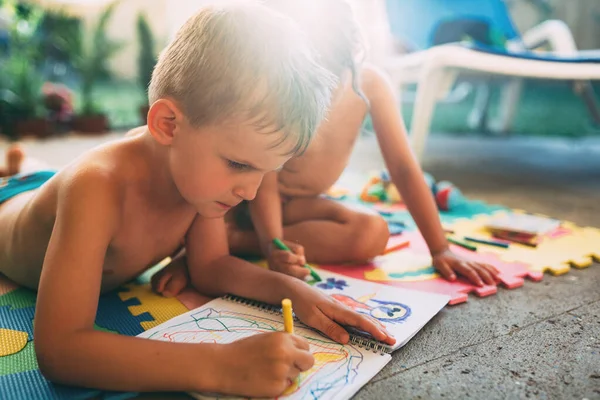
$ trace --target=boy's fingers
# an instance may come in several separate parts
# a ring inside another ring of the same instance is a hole
[[[188,277],[184,274],[174,273],[169,280],[165,285],[162,293],[166,297],[172,297],[176,296],[181,293],[188,283]]]
[[[476,271],[467,264],[463,263],[459,263],[457,267],[456,268],[458,272],[459,272],[473,284],[477,286],[484,286],[483,282]]]
[[[446,262],[442,262],[436,266],[441,275],[446,279],[450,281],[454,281],[456,279],[456,275],[450,267]]]
[[[309,350],[309,341],[304,338],[300,336],[296,335],[291,335],[292,340],[294,345],[299,349],[307,351]]]
[[[314,316],[315,320],[314,327],[322,332],[327,336],[332,339],[342,344],[346,344],[349,340],[349,336],[348,332],[335,322],[331,319],[321,312],[316,312]]]
[[[295,366],[290,367],[290,368],[287,375],[289,383],[290,387],[293,382],[298,376],[302,371],[300,368],[294,365]]]
[[[302,371],[306,371],[313,367],[314,363],[314,356],[310,352],[306,351],[296,351],[294,365],[298,370]]]
[[[309,270],[305,268],[292,265],[287,265],[285,268],[285,273],[289,275],[300,279],[304,279],[310,272]]]
[[[305,265],[305,260],[303,256],[299,256],[287,251],[283,251],[277,253],[273,255],[273,259],[280,264],[287,264],[301,266]]]
[[[304,256],[304,250],[303,246],[293,242],[285,242],[293,253],[299,256]]]
[[[489,264],[481,264],[490,274],[494,276],[498,276],[500,273],[500,271],[496,268],[493,266]]]
[[[470,265],[478,274],[485,284],[490,285],[495,285],[495,282],[492,274],[485,268],[481,265],[475,264],[476,263],[471,263]]]
[[[292,256],[288,259],[288,263],[301,266],[305,264],[305,260],[303,256],[294,255],[290,255]]]
[[[294,258],[296,256],[289,252],[285,251],[277,251],[273,256],[275,260],[276,260],[280,263],[290,264],[294,263],[292,261]]]
[[[352,310],[348,309],[343,309],[336,313],[335,320],[343,325],[351,326],[370,334],[377,340],[390,344],[395,344],[395,339],[384,329],[383,329],[371,319]]]
[[[160,272],[153,276],[151,280],[152,287],[154,292],[161,294],[172,277],[170,273],[162,271],[164,272]]]

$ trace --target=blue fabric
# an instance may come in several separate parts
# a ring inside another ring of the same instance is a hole
[[[386,4],[390,27],[393,35],[415,47],[415,51],[429,48],[434,45],[433,41],[434,33],[441,23],[456,20],[467,20],[480,21],[488,24],[490,28],[499,33],[507,40],[517,40],[520,36],[514,25],[507,8],[503,0],[387,0]]]
[[[584,55],[568,56],[562,56],[549,53],[537,53],[530,51],[514,52],[516,51],[509,52],[505,50],[490,46],[478,43],[472,44],[460,44],[474,50],[498,55],[532,60],[571,63],[600,63],[600,56],[588,56]]]
[[[24,174],[18,174],[10,177],[0,178],[0,203],[1,203],[21,193],[39,188],[42,185],[56,174],[56,171],[39,171],[34,173]]]

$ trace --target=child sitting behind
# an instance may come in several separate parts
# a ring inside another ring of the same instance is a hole
[[[237,209],[237,230],[230,233],[230,246],[233,254],[266,255],[271,269],[303,279],[309,272],[301,267],[305,261],[324,264],[334,264],[365,261],[383,253],[389,238],[387,222],[377,214],[351,208],[322,196],[340,177],[346,166],[365,118],[369,113],[388,170],[394,183],[413,217],[430,250],[433,265],[443,277],[452,281],[459,275],[479,286],[495,284],[498,272],[494,267],[465,259],[450,249],[439,219],[436,205],[423,177],[423,173],[412,153],[393,89],[382,73],[372,66],[359,63],[363,53],[359,30],[350,5],[346,0],[264,0],[265,4],[293,18],[303,29],[318,52],[320,62],[337,77],[338,82],[328,114],[305,153],[287,162],[281,171],[267,174],[254,201]],[[186,280],[181,278],[183,271],[171,267],[158,277],[156,287],[172,295],[180,291]],[[280,251],[271,245],[273,238],[285,239],[295,254]],[[248,207],[252,223],[246,222],[244,207]]]
[[[183,238],[191,282],[200,291],[214,297],[228,293],[277,305],[285,297],[292,298],[298,318],[344,343],[349,335],[340,325],[352,325],[392,344],[394,340],[366,317],[353,312],[299,280],[261,268],[229,255],[224,214],[243,200],[252,201],[265,174],[278,169],[306,147],[329,99],[330,75],[313,61],[312,53],[292,23],[261,5],[208,6],[188,20],[159,58],[149,89],[150,108],[147,127],[137,134],[87,152],[59,172],[47,171],[10,177],[0,191],[5,196],[0,208],[0,272],[21,285],[38,290],[34,331],[35,347],[40,369],[47,378],[60,383],[120,391],[209,391],[251,396],[277,396],[285,390],[289,381],[314,364],[306,341],[294,335],[278,333],[259,335],[226,345],[170,343],[123,336],[94,330],[94,321],[100,293],[118,287],[166,257],[178,252]]]

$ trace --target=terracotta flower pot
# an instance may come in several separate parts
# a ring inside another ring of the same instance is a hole
[[[72,129],[77,132],[94,134],[95,133],[103,133],[108,131],[108,119],[106,115],[102,114],[98,115],[88,115],[84,116],[80,115],[74,117],[72,121]]]
[[[37,137],[44,138],[52,135],[53,131],[52,124],[47,119],[43,118],[35,118],[33,119],[19,120],[15,122],[15,132],[18,137],[26,136],[31,135]]]

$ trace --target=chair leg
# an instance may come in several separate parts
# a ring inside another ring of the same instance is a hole
[[[490,86],[486,83],[480,83],[476,85],[475,99],[475,103],[468,117],[467,122],[470,129],[477,131],[483,131],[487,130],[487,119],[489,106],[491,97]]]
[[[600,108],[596,99],[595,95],[594,90],[590,81],[575,81],[574,86],[575,92],[582,98],[595,125],[600,126]]]
[[[545,43],[549,44],[553,53],[564,55],[573,55],[577,53],[577,47],[571,31],[565,22],[558,20],[548,20],[530,29],[524,33],[522,38],[526,47],[531,49],[539,46]]]
[[[435,69],[423,73],[419,79],[415,104],[411,122],[411,131],[410,138],[415,156],[419,162],[422,162],[426,143],[437,99],[440,97],[440,89],[448,89],[452,73],[441,69]]]
[[[497,120],[491,120],[488,127],[490,131],[497,133],[501,133],[505,134],[509,132],[512,127],[513,120],[517,109],[521,93],[522,92],[523,80],[518,78],[513,78],[502,89]]]

